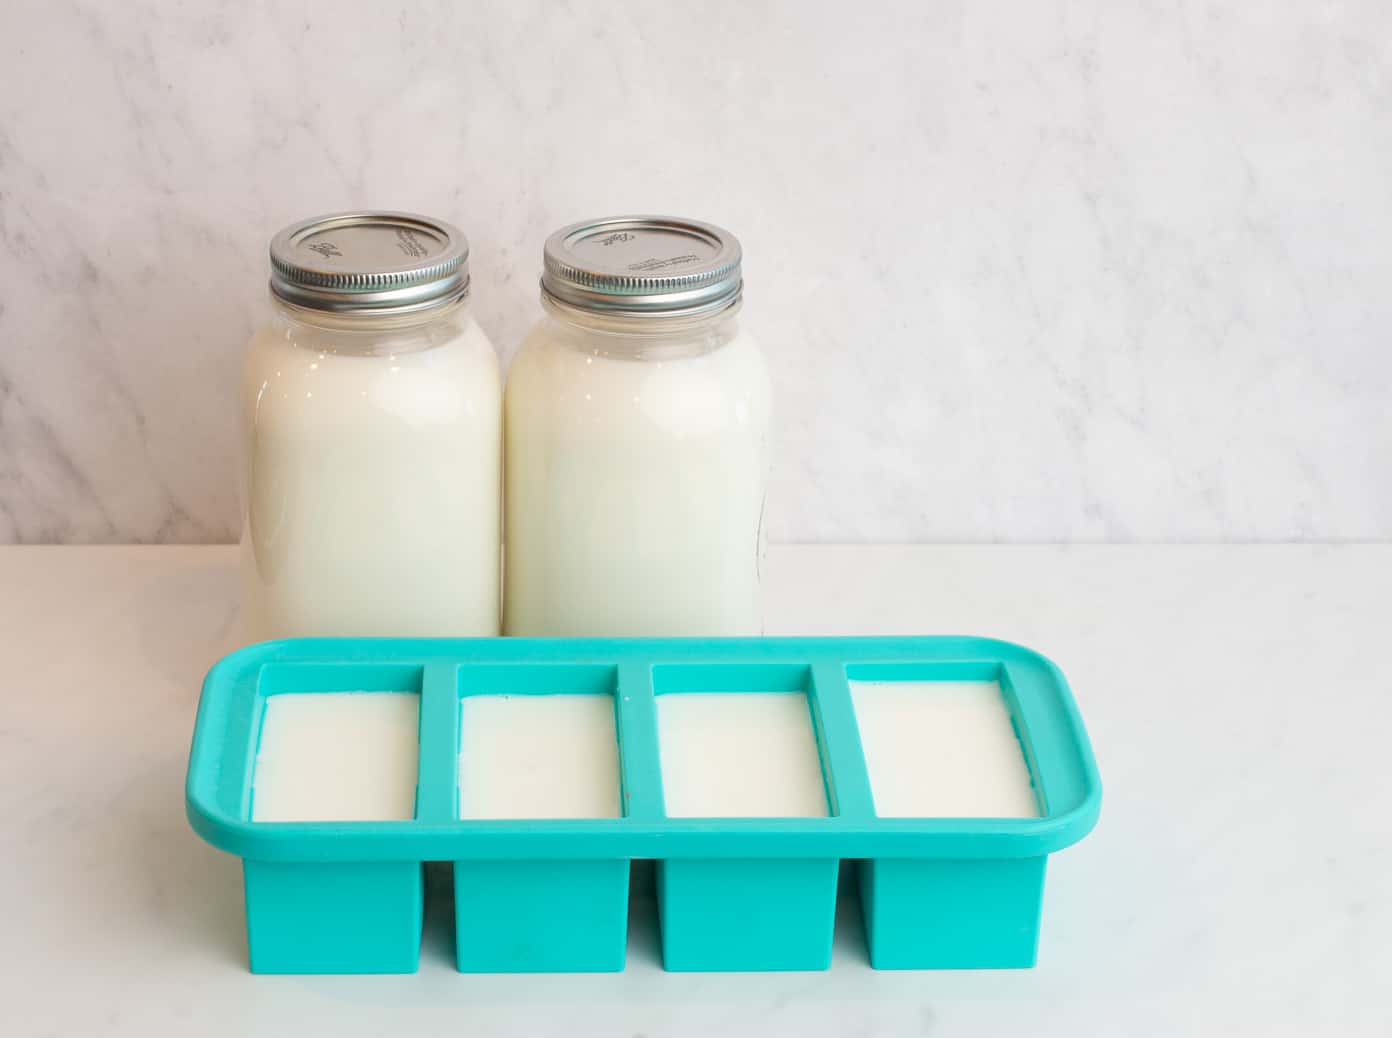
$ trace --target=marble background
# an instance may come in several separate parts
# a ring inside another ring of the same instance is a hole
[[[362,206],[416,209],[453,219],[471,235],[477,316],[507,357],[534,315],[540,243],[561,222],[617,210],[659,210],[703,216],[736,230],[747,248],[747,315],[774,367],[780,406],[770,532],[776,540],[1264,540],[1392,538],[1392,7],[1382,2],[1252,2],[556,3],[50,3],[8,2],[0,13],[0,542],[221,541],[236,537],[234,380],[239,350],[263,304],[266,241],[279,226],[307,213]]]

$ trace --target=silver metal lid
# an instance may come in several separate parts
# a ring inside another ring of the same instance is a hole
[[[361,313],[395,313],[432,308],[464,297],[469,287],[468,244],[460,230],[445,222],[403,212],[365,211],[320,216],[291,225],[275,236],[270,245],[271,291],[278,297],[294,305],[325,311]]]
[[[549,236],[544,249],[543,293],[556,301],[585,310],[603,313],[666,316],[689,316],[723,309],[737,301],[742,292],[741,246],[730,232],[700,221],[660,216],[623,216],[580,222],[564,228]]]

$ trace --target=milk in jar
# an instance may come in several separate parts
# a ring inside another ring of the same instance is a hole
[[[555,233],[546,243],[541,294],[545,315],[526,338],[509,374],[505,402],[505,634],[559,636],[753,635],[761,632],[759,589],[768,452],[770,385],[760,350],[738,318],[742,289],[740,245],[731,233],[698,221],[665,217],[622,217],[579,223]]]
[[[370,212],[319,218],[289,227],[272,242],[272,316],[254,336],[245,353],[242,382],[244,531],[242,545],[245,632],[249,639],[294,636],[473,636],[499,633],[501,384],[495,352],[468,310],[468,246],[460,232],[445,222],[402,213]]]

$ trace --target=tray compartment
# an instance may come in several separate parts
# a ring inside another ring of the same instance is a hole
[[[677,859],[660,861],[656,872],[664,969],[672,972],[826,970],[831,962],[839,858],[807,859]]]
[[[622,816],[616,710],[617,667],[613,665],[522,664],[504,665],[464,665],[458,672],[459,729],[458,816],[464,820],[515,824],[526,819],[541,824],[568,819],[612,819]],[[454,871],[457,966],[462,973],[622,971],[626,956],[629,859],[455,860]],[[507,770],[517,776],[512,789],[499,773]]]
[[[630,860],[553,860],[457,861],[454,865],[454,879],[458,970],[468,973],[565,972],[616,972],[625,968]]]
[[[246,860],[243,864],[250,971],[275,974],[367,974],[412,973],[418,970],[422,931],[424,892],[423,866],[420,862],[311,863]]]
[[[846,667],[877,818],[1029,820],[1039,816],[1037,792],[1012,706],[1016,703],[1005,666],[995,661],[857,663]],[[1035,856],[1008,860],[905,858],[872,858],[859,863],[859,885],[867,945],[872,965],[879,969],[1019,968],[1035,965],[1046,858]]]
[[[261,667],[255,677],[249,764],[244,780],[243,813],[257,819],[257,780],[301,784],[300,791],[282,790],[272,811],[275,825],[312,824],[327,830],[356,823],[407,822],[414,814],[422,672],[420,665],[385,664],[285,663]],[[255,973],[411,973],[418,968],[423,916],[423,866],[420,861],[355,863],[262,861],[249,858],[243,862],[249,965]],[[416,705],[409,759],[400,741],[403,713],[378,699],[383,694],[410,696]],[[392,786],[389,796],[375,796],[358,781],[365,775]],[[294,764],[296,754],[316,758],[313,769]],[[266,777],[257,774],[261,766],[273,769]],[[405,766],[410,776],[397,774]]]
[[[539,665],[531,667],[465,667],[460,670],[461,708],[459,762],[459,817],[466,820],[614,818],[622,816],[615,703],[616,667]]]
[[[982,668],[979,680],[943,679],[941,668],[917,671],[926,677],[884,679],[850,678],[853,706],[869,773],[874,813],[881,818],[1037,818],[1039,811],[1032,780],[999,683],[998,667]],[[876,674],[872,667],[851,668],[852,675]],[[894,666],[888,673],[914,672],[914,667]]]
[[[419,754],[419,694],[410,692],[358,691],[340,692],[283,693],[267,697],[253,772],[251,819],[256,822],[365,821],[408,820],[414,818]]]
[[[662,665],[654,669],[665,813],[670,818],[825,818],[832,814],[812,706],[813,685],[809,666],[780,664]],[[839,859],[673,858],[657,862],[657,885],[664,965],[670,971],[826,969],[830,962]]]
[[[877,969],[936,969],[1021,968],[1035,965],[1045,866],[1044,856],[1010,860],[871,859],[860,863],[859,881],[867,944],[872,966]]]

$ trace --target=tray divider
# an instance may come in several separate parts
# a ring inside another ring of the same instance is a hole
[[[838,660],[814,662],[811,667],[810,703],[816,736],[825,771],[828,795],[833,813],[842,819],[867,820],[874,818],[873,801],[867,765],[856,722],[853,703],[844,664]]]
[[[431,662],[424,665],[420,712],[419,758],[416,820],[430,823],[451,822],[458,819],[457,797],[460,707],[458,685],[459,664],[455,662]]]
[[[622,787],[623,817],[643,821],[658,821],[666,818],[661,779],[656,708],[651,662],[624,660],[618,666],[615,698]]]

